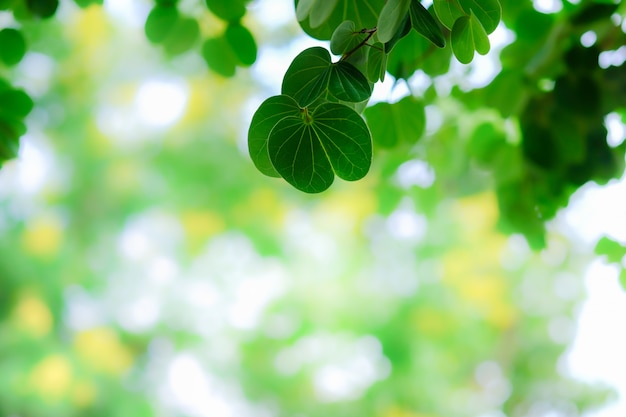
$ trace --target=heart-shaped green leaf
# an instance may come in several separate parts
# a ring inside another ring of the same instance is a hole
[[[1,30],[0,31],[0,62],[3,62],[5,65],[10,66],[17,64],[22,59],[26,52],[26,43],[22,34],[19,30],[11,28],[6,28]]]
[[[409,11],[412,27],[427,39],[437,46],[441,48],[445,47],[445,40],[440,27],[428,10],[422,6],[419,0],[412,0]]]
[[[501,6],[498,0],[458,0],[466,14],[474,13],[487,33],[488,34],[492,33],[497,27],[500,21],[501,15],[502,13]]]
[[[483,55],[489,52],[490,46],[488,37],[484,29],[473,13],[469,16],[464,16],[458,19],[453,26],[451,36],[452,48],[455,55],[460,62],[466,64],[471,63],[475,51]]]
[[[224,36],[226,40],[229,44],[232,50],[237,57],[241,65],[245,66],[250,66],[256,61],[257,53],[257,46],[253,36],[248,29],[237,22],[228,25],[225,31]]]
[[[466,15],[458,1],[459,0],[433,0],[433,5],[437,16],[441,22],[444,26],[451,30],[453,27],[457,19]]]
[[[330,48],[333,54],[340,55],[352,50],[360,44],[367,36],[367,34],[357,30],[353,21],[343,21],[336,29],[331,37]]]
[[[401,26],[408,13],[411,0],[388,0],[382,10],[379,17],[377,26],[378,30],[377,33],[379,41],[384,43],[390,41]]]
[[[311,113],[305,113],[301,116],[288,116],[281,119],[270,132],[268,147],[270,159],[277,172],[288,182],[301,191],[312,193],[317,193],[325,190],[333,183],[335,173],[341,178],[351,181],[363,178],[367,173],[371,164],[372,152],[371,135],[363,119],[353,110],[347,106],[335,103],[323,103]]]
[[[337,5],[338,0],[317,0],[314,6],[310,9],[309,16],[309,22],[312,28],[316,28],[320,26],[326,22],[334,10]]]
[[[293,97],[301,107],[306,107],[318,98],[327,89],[330,73],[328,70],[331,65],[331,60],[329,52],[325,48],[319,47],[313,47],[305,50],[296,56],[288,68],[283,79],[281,93]]]
[[[279,177],[280,175],[275,169],[270,160],[267,146],[270,133],[276,124],[282,119],[289,116],[295,117],[299,117],[301,112],[300,108],[293,98],[285,95],[280,95],[271,97],[264,101],[259,107],[255,113],[250,124],[248,135],[248,145],[249,153],[253,162],[259,171],[266,175],[274,177]]]

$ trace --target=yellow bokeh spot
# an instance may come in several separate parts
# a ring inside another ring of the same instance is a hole
[[[194,250],[200,248],[209,238],[223,231],[226,227],[224,220],[216,213],[206,210],[189,210],[181,214],[181,222],[189,244],[193,251]]]
[[[455,331],[456,326],[450,315],[445,313],[445,312],[426,307],[416,310],[412,315],[412,322],[416,329],[420,333],[420,337],[436,337],[445,335]]]
[[[27,294],[20,297],[14,310],[12,317],[15,324],[20,328],[37,337],[43,337],[51,331],[53,323],[53,318],[51,312],[43,301],[38,297],[31,294]]]
[[[51,401],[57,401],[65,396],[69,391],[72,381],[72,368],[67,358],[59,354],[53,354],[45,358],[34,367],[29,376],[29,386],[39,395],[46,400]]]
[[[70,38],[74,41],[75,47],[73,51],[73,57],[81,63],[84,71],[97,73],[100,68],[107,68],[109,57],[103,51],[104,46],[110,44],[110,28],[106,13],[102,7],[96,6],[92,6],[85,9],[80,13],[74,15],[75,19],[66,26],[67,32]]]
[[[463,198],[458,200],[454,207],[454,216],[458,221],[462,229],[468,237],[472,238],[476,235],[488,230],[493,230],[498,218],[499,212],[496,198],[494,193],[487,192]]]
[[[83,331],[77,334],[74,340],[74,346],[79,357],[93,369],[97,371],[117,376],[129,369],[133,362],[133,358],[129,349],[120,342],[118,336],[113,330],[106,328],[95,328],[89,330]]]
[[[74,405],[82,408],[87,407],[93,404],[97,396],[97,390],[93,383],[89,381],[77,381],[73,386],[71,392],[71,400]]]
[[[386,409],[381,413],[379,415],[382,417],[435,417],[430,414],[426,414],[415,412],[397,406],[393,406]]]
[[[107,170],[106,176],[106,180],[109,188],[123,192],[129,192],[135,190],[139,187],[139,170],[136,164],[130,161],[117,161],[112,163]]]
[[[322,201],[319,208],[326,213],[331,213],[344,223],[348,229],[353,230],[357,227],[369,216],[374,213],[377,207],[377,201],[375,195],[366,188],[352,187],[351,188],[330,194]]]
[[[27,252],[43,259],[50,259],[57,255],[61,245],[63,227],[59,218],[50,216],[36,218],[27,225],[22,235],[21,241],[23,249]]]

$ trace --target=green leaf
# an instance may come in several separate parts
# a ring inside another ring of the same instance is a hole
[[[306,107],[318,98],[328,88],[328,80],[331,74],[328,70],[332,64],[329,52],[325,48],[319,47],[313,47],[305,50],[295,57],[287,70],[283,79],[282,88],[281,93],[293,97],[301,107]]]
[[[475,14],[485,30],[487,34],[492,33],[497,27],[500,21],[502,12],[499,0],[458,0],[466,14]]]
[[[484,55],[489,51],[490,47],[489,40],[482,26],[473,13],[471,16],[465,16],[458,19],[452,29],[451,39],[453,51],[458,60],[462,63],[467,64],[471,62],[476,51]]]
[[[411,21],[410,16],[411,15],[407,14],[404,19],[400,26],[392,38],[392,39],[384,43],[384,49],[386,53],[389,53],[400,40],[405,37],[410,33],[411,29]]]
[[[457,19],[466,16],[466,13],[464,13],[463,9],[457,0],[433,0],[433,5],[437,16],[443,25],[451,31]]]
[[[622,268],[622,269],[619,276],[619,280],[623,289],[626,291],[626,269],[624,268]]]
[[[157,5],[150,12],[146,20],[144,28],[145,33],[148,40],[153,43],[158,44],[163,42],[174,28],[175,27],[179,17],[178,11],[175,6]]]
[[[235,22],[240,20],[246,13],[245,0],[230,0],[226,1],[222,0],[206,0],[206,4],[209,10],[219,18],[228,22]]]
[[[308,19],[300,20],[300,25],[307,34],[317,39],[324,40],[330,40],[334,31],[343,21],[350,20],[354,22],[357,29],[371,29],[376,27],[379,13],[385,4],[385,0],[361,0],[357,1],[351,0],[338,0],[336,6],[326,21],[318,27],[313,28]],[[301,1],[307,0],[295,0],[297,9]],[[317,0],[317,2],[322,2],[326,0]]]
[[[607,261],[610,263],[620,263],[626,254],[626,249],[623,245],[616,241],[604,236],[598,241],[594,250],[596,254],[601,255],[607,256]]]
[[[192,48],[194,44],[198,39],[200,34],[200,29],[198,23],[195,19],[187,17],[181,17],[175,22],[176,23],[163,42],[163,46],[167,54],[172,56],[181,54]]]
[[[266,175],[273,177],[278,177],[280,176],[271,163],[267,146],[268,140],[270,133],[276,124],[284,118],[289,116],[298,117],[300,114],[300,108],[293,98],[283,95],[270,97],[259,106],[252,119],[248,133],[248,147],[251,158],[257,169]]]
[[[32,109],[34,104],[30,96],[21,90],[8,89],[0,91],[0,116],[4,115],[5,116],[9,115],[11,118],[22,119],[28,115]]]
[[[368,99],[371,95],[371,90],[370,85],[366,77],[356,68],[351,64],[345,61],[341,61],[334,64],[330,67],[330,72],[328,88],[329,92],[338,99],[347,102],[361,102]]]
[[[88,7],[92,5],[93,4],[101,5],[103,4],[103,0],[74,0],[77,5],[81,8],[83,9]]]
[[[257,53],[257,46],[253,36],[247,28],[238,23],[230,23],[226,29],[224,36],[228,43],[240,62],[243,66],[250,66],[256,61]]]
[[[384,51],[384,45],[381,43],[375,43],[370,49],[369,54],[369,58],[367,64],[367,77],[370,82],[375,83],[380,80],[380,81],[384,81],[385,76],[386,72],[387,62],[387,55]]]
[[[413,0],[409,8],[411,23],[413,28],[427,39],[437,46],[441,48],[445,47],[445,40],[441,28],[427,9],[422,6],[419,0]]]
[[[317,0],[314,5],[311,9],[309,15],[309,22],[312,28],[316,28],[320,26],[326,22],[329,18],[337,5],[338,0]]]
[[[378,29],[377,33],[379,41],[385,43],[391,40],[396,32],[400,29],[402,24],[408,13],[411,0],[388,0],[381,11],[378,21]]]
[[[210,38],[205,41],[202,47],[202,55],[209,68],[215,72],[225,77],[231,77],[235,75],[238,58],[232,50],[229,44],[223,36],[214,38]]]
[[[367,34],[360,31],[357,31],[354,22],[350,21],[343,21],[336,29],[331,37],[330,48],[333,54],[337,55],[341,55],[357,47],[362,41],[366,39]]]
[[[41,18],[47,18],[51,17],[55,14],[59,4],[59,0],[27,0],[26,3],[27,7],[31,12],[32,14]]]
[[[26,43],[22,34],[19,30],[11,28],[6,28],[1,30],[0,31],[0,61],[9,66],[15,65],[22,59],[26,52]]]
[[[424,107],[422,103],[412,96],[408,96],[393,104],[385,102],[381,102],[367,108],[364,113],[369,125],[374,143],[383,148],[393,148],[401,143],[408,144],[414,144],[423,134],[425,127],[426,120]]]
[[[333,183],[335,173],[341,178],[351,181],[363,178],[367,173],[371,164],[372,150],[371,137],[366,124],[356,112],[347,106],[335,103],[323,103],[310,114],[304,113],[302,117],[289,116],[280,120],[271,131],[268,143],[268,148],[271,161],[274,167],[283,178],[299,190],[310,193],[317,193],[325,190]]]

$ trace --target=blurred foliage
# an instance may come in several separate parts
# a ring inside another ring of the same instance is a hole
[[[371,172],[359,183],[339,182],[323,195],[309,196],[259,174],[247,157],[245,130],[252,117],[247,111],[272,93],[246,69],[256,59],[257,43],[284,55],[298,30],[297,24],[273,25],[254,13],[260,2],[139,2],[141,25],[126,21],[98,1],[0,0],[0,158],[14,158],[21,136],[21,156],[4,163],[0,177],[0,416],[302,416],[463,417],[501,413],[513,417],[546,415],[581,416],[608,400],[611,391],[571,379],[561,359],[572,338],[576,311],[584,295],[580,275],[592,257],[556,229],[546,232],[545,223],[566,206],[572,193],[591,180],[603,185],[623,172],[624,146],[607,143],[606,115],[625,115],[623,4],[604,1],[563,2],[562,11],[541,14],[530,1],[502,1],[502,24],[516,36],[503,49],[490,52],[502,65],[495,78],[480,88],[467,83],[470,69],[452,60],[452,47],[438,48],[413,30],[397,41],[389,57],[386,76],[414,90],[407,98],[374,104],[364,111],[374,142]],[[156,80],[185,96],[180,118],[158,113],[161,107],[173,112],[176,94],[141,95]],[[596,253],[615,263],[623,262],[624,245],[607,238],[598,242]],[[329,39],[332,33],[324,24],[313,30],[304,23],[304,32]],[[594,42],[580,40],[590,32]],[[416,87],[420,75],[429,81]]]

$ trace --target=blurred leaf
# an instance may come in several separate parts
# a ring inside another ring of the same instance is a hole
[[[22,59],[26,52],[26,43],[22,34],[18,29],[6,28],[1,30],[0,31],[0,61],[8,66],[12,66],[18,63]]]
[[[595,247],[595,254],[606,256],[609,263],[620,263],[626,254],[626,247],[616,241],[604,236],[597,243]]]
[[[257,53],[257,46],[254,38],[247,28],[238,23],[232,23],[227,26],[224,36],[233,51],[239,60],[240,63],[245,66],[250,66],[256,61]]]
[[[365,111],[365,115],[371,130],[373,139],[376,145],[385,148],[393,148],[401,143],[406,144],[414,144],[423,134],[426,122],[426,118],[423,104],[413,97],[409,96],[393,104],[381,102],[369,107]]]
[[[440,27],[428,10],[422,6],[419,0],[412,0],[410,7],[410,17],[413,28],[431,42],[441,48],[445,47],[445,40]]]

